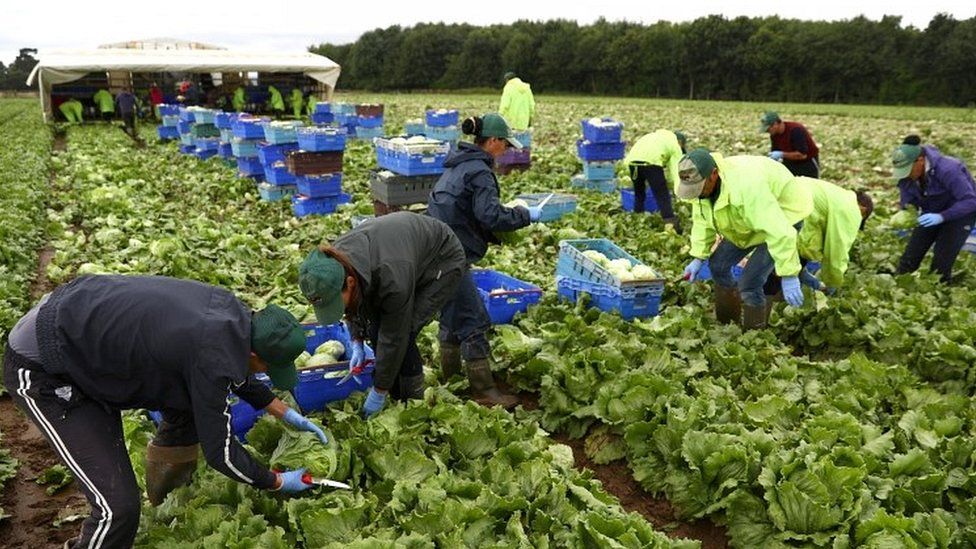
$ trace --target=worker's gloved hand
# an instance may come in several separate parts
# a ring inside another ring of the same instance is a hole
[[[531,222],[538,222],[541,218],[542,210],[542,206],[526,206],[529,213],[529,217]]]
[[[322,430],[310,420],[291,408],[290,407],[281,419],[287,423],[300,430],[310,432],[316,435],[316,436],[322,444],[328,444],[328,439]]]
[[[302,481],[302,477],[305,472],[305,468],[295,470],[287,471],[283,473],[276,473],[278,478],[280,481],[280,485],[276,490],[286,493],[295,493],[303,491],[313,486]]]
[[[362,411],[364,417],[368,418],[380,411],[385,404],[386,398],[386,394],[378,393],[375,388],[371,388],[364,403]]]
[[[768,155],[771,159],[781,162],[783,161],[784,153],[783,151],[777,151],[779,150],[775,151],[771,151]]]
[[[799,278],[796,276],[792,276],[788,277],[783,277],[781,284],[785,300],[791,307],[800,307],[803,303],[803,295]]]
[[[801,282],[809,287],[815,291],[821,291],[825,290],[825,287],[821,281],[814,275],[808,271],[804,267],[800,272],[799,277]]]
[[[701,269],[704,264],[704,261],[698,258],[694,258],[685,268],[683,278],[689,282],[694,282],[698,273]]]
[[[926,213],[918,216],[918,225],[922,227],[933,227],[939,225],[944,222],[944,218],[941,214],[935,213]]]
[[[351,354],[349,364],[350,368],[355,368],[361,366],[365,360],[365,349],[362,341],[353,340],[351,344]]]

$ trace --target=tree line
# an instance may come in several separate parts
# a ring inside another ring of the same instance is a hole
[[[25,91],[31,89],[26,84],[26,80],[38,61],[34,56],[38,53],[36,48],[21,48],[18,55],[15,59],[9,66],[0,61],[0,89],[5,90],[16,90]]]
[[[902,25],[899,16],[886,16],[877,22],[863,17],[840,21],[804,21],[774,17],[730,19],[715,15],[683,23],[658,22],[650,25],[600,20],[589,26],[566,20],[520,21],[510,25],[422,24],[411,27],[394,26],[370,31],[351,44],[319,44],[309,50],[329,57],[343,66],[339,87],[374,91],[431,89],[500,88],[503,74],[513,70],[537,92],[728,100],[959,105],[976,105],[976,17],[960,21],[939,13],[924,30]]]

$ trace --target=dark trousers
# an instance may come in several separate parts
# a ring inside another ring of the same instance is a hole
[[[797,162],[789,161],[784,161],[783,163],[794,176],[803,176],[818,179],[820,171],[819,166],[819,160],[812,158],[806,160]]]
[[[135,127],[136,115],[134,111],[133,112],[125,113],[124,112],[120,115],[125,127],[130,133],[134,133]]]
[[[82,524],[80,537],[72,547],[76,549],[91,547],[131,547],[136,535],[140,516],[141,496],[125,446],[120,411],[106,407],[88,398],[68,379],[46,373],[41,366],[15,353],[7,346],[4,358],[4,382],[15,403],[39,429],[77,480],[91,507],[92,513]]]
[[[952,267],[968,237],[976,220],[976,214],[971,214],[959,219],[945,222],[935,227],[923,227],[919,226],[914,229],[904,252],[899,261],[897,273],[901,274],[915,272],[929,249],[934,247],[930,271],[939,273],[942,282],[950,282]]]
[[[389,388],[390,393],[393,398],[399,400],[405,400],[407,396],[402,394],[401,387],[401,379],[412,377],[423,374],[423,359],[417,344],[417,332],[411,332],[408,337],[406,353],[399,367],[398,374],[394,381],[393,386]],[[378,322],[370,324],[368,337],[375,343],[378,339],[380,327]]]
[[[441,342],[460,344],[462,357],[466,360],[475,360],[489,357],[490,347],[487,337],[487,333],[491,326],[491,321],[473,278],[469,269],[465,269],[452,299],[445,304],[441,310],[439,338]]]
[[[630,174],[634,187],[635,202],[634,211],[638,213],[644,212],[644,206],[646,198],[646,186],[649,185],[663,219],[673,218],[674,214],[670,192],[662,166],[632,163],[629,167]]]

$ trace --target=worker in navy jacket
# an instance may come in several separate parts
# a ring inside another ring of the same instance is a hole
[[[972,176],[963,162],[955,158],[942,155],[936,147],[929,145],[920,145],[913,141],[904,143],[895,149],[892,155],[893,175],[898,183],[901,207],[914,206],[919,210],[918,225],[913,231],[898,266],[898,274],[916,271],[926,253],[934,245],[931,270],[940,274],[942,282],[950,282],[953,264],[971,232],[976,218],[976,187]]]
[[[19,408],[34,422],[78,481],[92,508],[73,547],[131,547],[138,527],[141,499],[124,441],[120,410],[129,409],[161,410],[163,420],[147,449],[146,482],[150,502],[159,504],[169,491],[190,481],[201,445],[208,464],[228,477],[259,489],[298,492],[308,487],[301,479],[303,469],[276,474],[253,459],[231,433],[228,397],[231,392],[300,429],[313,432],[323,444],[327,441],[321,429],[277,399],[264,384],[252,380],[251,374],[265,371],[277,388],[290,389],[297,379],[293,361],[305,348],[304,332],[294,316],[273,304],[255,313],[225,289],[192,281],[150,276],[93,275],[80,277],[54,290],[17,323],[9,335],[3,361],[5,386]]]

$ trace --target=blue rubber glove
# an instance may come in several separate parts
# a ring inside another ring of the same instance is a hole
[[[286,493],[295,493],[303,491],[314,485],[302,482],[302,477],[305,472],[305,468],[295,470],[287,471],[283,473],[277,473],[278,477],[281,481],[281,486],[276,490]]]
[[[783,161],[784,153],[785,152],[781,151],[777,150],[778,151],[772,151],[767,155],[772,159],[781,162]]]
[[[821,291],[825,289],[825,288],[821,281],[814,275],[805,269],[805,268],[800,271],[799,277],[802,283],[810,288],[815,291]]]
[[[371,388],[364,403],[362,411],[364,417],[368,418],[380,411],[385,404],[386,398],[386,394],[381,394],[375,391],[375,388]]]
[[[944,222],[944,218],[941,214],[935,213],[926,213],[918,216],[918,225],[922,227],[933,227],[941,224]]]
[[[365,349],[362,341],[353,340],[351,344],[351,355],[349,363],[350,368],[355,368],[362,365],[365,360]]]
[[[695,258],[688,264],[684,270],[684,279],[690,282],[694,282],[697,275],[701,269],[704,264],[703,260]]]
[[[803,303],[803,295],[800,282],[798,276],[792,276],[788,277],[783,277],[781,284],[785,300],[791,307],[800,307]]]
[[[316,435],[316,436],[322,444],[327,444],[328,440],[323,431],[316,425],[308,419],[293,409],[289,408],[282,418],[287,423],[300,430],[310,432]]]
[[[541,218],[542,210],[542,206],[528,206],[527,209],[529,213],[530,221],[533,222],[538,222]]]

